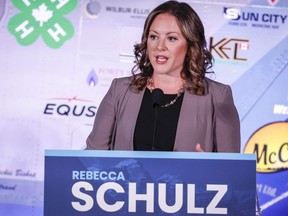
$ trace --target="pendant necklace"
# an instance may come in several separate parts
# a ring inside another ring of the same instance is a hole
[[[175,98],[169,102],[165,104],[160,106],[161,107],[166,108],[171,106],[176,103],[176,102],[185,90],[186,82],[187,81],[183,80],[183,83],[179,89],[177,94]],[[150,88],[150,92],[151,92],[155,89],[154,82],[152,78],[149,78],[147,82],[151,89]]]

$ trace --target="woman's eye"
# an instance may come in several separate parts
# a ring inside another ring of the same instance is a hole
[[[157,36],[155,35],[151,35],[148,37],[152,40],[158,39],[157,38]]]
[[[168,37],[168,40],[172,42],[176,41],[178,39],[174,37]]]

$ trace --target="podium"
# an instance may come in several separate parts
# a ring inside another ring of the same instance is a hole
[[[256,156],[252,154],[222,153],[165,152],[120,151],[86,150],[45,150],[45,159],[44,200],[44,216],[61,216],[65,215],[76,216],[135,215],[139,216],[143,215],[215,215],[248,216],[255,215],[256,177]]]

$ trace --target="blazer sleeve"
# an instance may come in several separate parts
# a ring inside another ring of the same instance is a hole
[[[238,113],[236,108],[234,104],[231,87],[225,84],[221,91],[216,96],[216,101],[214,101],[215,113],[214,112],[215,117],[214,128],[214,144],[217,152],[231,152],[240,153],[241,138],[240,137],[240,122]]]
[[[116,118],[116,102],[115,91],[117,83],[117,79],[114,79],[109,89],[99,105],[95,118],[93,128],[86,141],[86,150],[107,150],[111,149],[111,145],[114,126]]]

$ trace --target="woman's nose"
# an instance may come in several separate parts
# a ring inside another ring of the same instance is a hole
[[[166,50],[166,46],[165,39],[159,39],[157,46],[157,49],[160,51]]]

